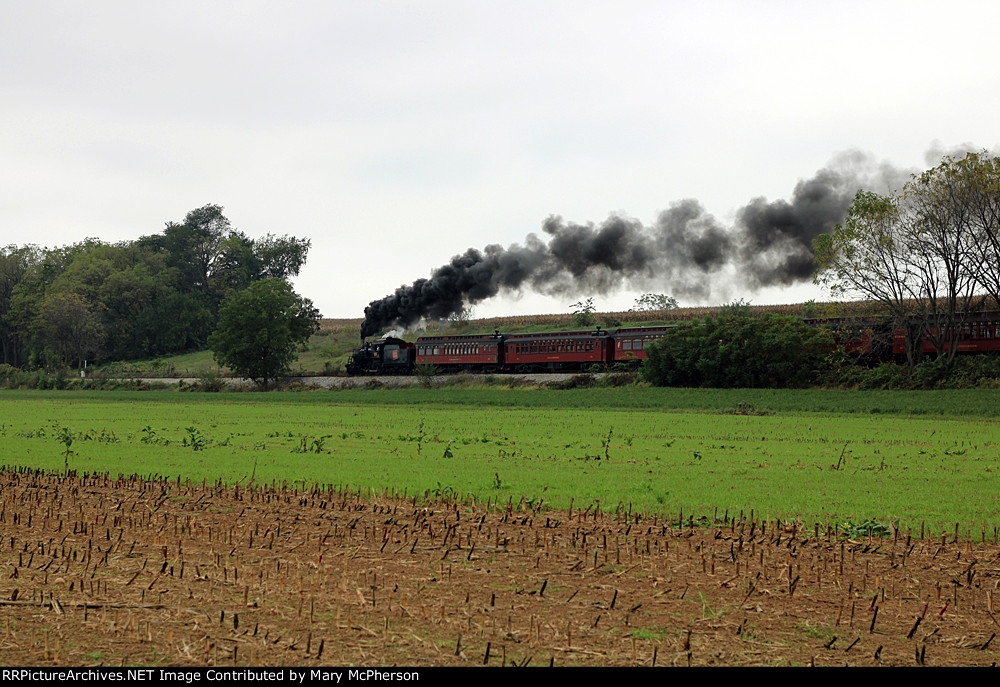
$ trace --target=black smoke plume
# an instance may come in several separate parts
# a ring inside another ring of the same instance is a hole
[[[522,245],[490,245],[481,251],[471,248],[433,272],[429,279],[420,279],[367,306],[361,332],[362,339],[394,326],[408,327],[423,318],[444,319],[471,305],[506,291],[530,290],[549,295],[603,294],[624,286],[667,290],[677,298],[708,299],[717,286],[736,286],[747,291],[774,285],[789,285],[810,279],[813,271],[812,239],[829,232],[840,222],[859,188],[886,193],[898,189],[911,173],[885,165],[877,166],[864,154],[854,152],[840,155],[831,165],[797,184],[789,201],[755,198],[737,212],[735,225],[726,227],[694,200],[681,200],[670,205],[649,227],[634,219],[613,215],[599,225],[567,223],[555,215],[544,221],[542,231],[548,242],[531,233]]]

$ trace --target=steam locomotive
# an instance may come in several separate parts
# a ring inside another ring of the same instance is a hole
[[[651,344],[664,336],[674,325],[634,327],[525,334],[506,334],[502,333],[420,337],[413,344],[391,336],[364,343],[361,348],[352,351],[346,370],[351,375],[374,374],[412,374],[415,365],[432,365],[444,372],[506,373],[558,372],[590,369],[594,366],[636,367],[647,357],[646,350]],[[875,318],[805,319],[808,325],[826,327],[832,330],[835,345],[850,355],[870,363],[905,360],[905,337],[903,328],[894,328],[887,320]],[[1000,353],[1000,312],[984,312],[964,315],[958,334],[958,353]],[[930,335],[935,333],[935,325],[914,317],[908,324],[921,337],[916,349],[917,356],[933,355],[935,351]]]

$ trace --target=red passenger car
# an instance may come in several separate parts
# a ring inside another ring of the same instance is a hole
[[[583,370],[595,365],[609,363],[612,350],[610,333],[598,328],[594,331],[579,331],[508,335],[504,341],[505,357],[505,370],[513,372],[542,372],[562,370]]]
[[[1000,352],[1000,312],[988,312],[986,313],[978,313],[968,316],[963,325],[958,347],[959,353],[995,353]]]
[[[984,312],[967,314],[959,327],[958,354],[976,353],[1000,353],[1000,312]],[[937,327],[932,326],[928,328],[920,330],[918,334],[921,338],[920,353],[924,355],[935,355],[937,351],[929,334],[937,335]],[[894,334],[894,343],[893,350],[898,359],[905,358],[905,341],[903,329],[895,329]],[[914,317],[912,321],[916,324],[922,319]]]
[[[469,371],[482,372],[499,372],[503,363],[503,335],[496,333],[491,334],[439,337],[421,337],[416,340],[416,365],[434,365],[447,372]]]
[[[624,363],[632,365],[637,365],[647,358],[646,348],[652,343],[663,337],[672,327],[668,326],[650,326],[646,327],[618,328],[612,335],[613,349],[611,360],[614,363]]]

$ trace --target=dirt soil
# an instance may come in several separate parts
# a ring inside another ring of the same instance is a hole
[[[1000,583],[1000,551],[991,532],[975,540],[919,533],[851,539],[813,527],[722,516],[714,523],[671,519],[591,506],[558,512],[523,502],[479,503],[450,494],[390,495],[337,487],[187,484],[138,478],[66,477],[21,471],[0,471],[0,664],[43,666],[193,665],[198,666],[376,666],[529,665],[534,666],[993,665],[1000,642],[993,597]]]

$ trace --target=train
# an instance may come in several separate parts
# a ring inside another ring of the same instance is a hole
[[[673,325],[633,327],[524,334],[506,334],[502,333],[420,337],[412,343],[391,336],[363,343],[362,347],[351,352],[346,371],[352,375],[375,374],[411,374],[416,365],[432,365],[445,373],[469,372],[478,373],[519,373],[580,371],[609,366],[637,366],[645,359],[648,346],[665,335]]]
[[[675,325],[650,326],[521,334],[495,333],[420,337],[413,343],[389,336],[362,343],[361,347],[351,352],[347,366],[349,375],[410,375],[418,365],[430,365],[445,373],[536,373],[636,368],[646,359],[649,346],[666,335]],[[810,326],[830,328],[833,335],[834,345],[848,355],[869,364],[906,360],[904,330],[881,318],[805,318],[804,322]],[[958,337],[958,354],[1000,353],[1000,312],[983,312],[964,315]],[[935,355],[931,335],[936,333],[934,326],[914,316],[908,324],[922,336],[915,352],[918,357]]]

